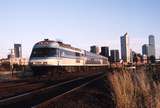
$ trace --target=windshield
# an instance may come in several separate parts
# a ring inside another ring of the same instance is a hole
[[[57,49],[55,48],[35,48],[37,49],[33,49],[31,56],[31,58],[34,57],[55,57],[57,54]]]

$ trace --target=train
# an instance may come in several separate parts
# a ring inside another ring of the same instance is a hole
[[[29,65],[33,71],[34,76],[42,75],[47,74],[55,75],[60,74],[77,73],[86,73],[91,72],[104,71],[109,65],[108,58],[97,54],[95,54],[85,50],[77,48],[74,47],[69,44],[64,43],[60,41],[56,41],[47,39],[42,40],[44,41],[40,41],[38,42],[33,46],[31,54],[29,60]]]

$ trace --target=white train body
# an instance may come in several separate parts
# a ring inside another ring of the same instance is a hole
[[[42,71],[40,70],[47,71],[51,71],[55,69],[51,68],[52,67],[72,67],[77,67],[82,66],[80,67],[87,66],[108,66],[108,58],[98,55],[92,53],[84,50],[72,47],[71,45],[65,44],[61,42],[53,41],[51,41],[47,39],[43,41],[41,41],[35,44],[32,50],[32,52],[30,58],[29,63],[34,72],[37,71],[36,73]],[[43,66],[43,70],[42,68]]]

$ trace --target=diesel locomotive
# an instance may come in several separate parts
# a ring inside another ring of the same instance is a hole
[[[107,58],[103,56],[92,53],[88,51],[73,47],[69,44],[66,44],[62,42],[46,39],[44,40],[39,42],[34,45],[30,56],[29,63],[30,66],[33,71],[34,75],[41,75],[50,73],[53,75],[55,75],[55,73],[71,73],[84,72],[82,73],[88,72],[92,72],[101,71],[105,70],[108,66],[109,65],[108,58]]]

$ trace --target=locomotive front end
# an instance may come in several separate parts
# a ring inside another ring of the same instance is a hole
[[[58,64],[57,57],[58,59],[58,44],[57,44],[53,41],[46,40],[39,42],[35,44],[32,50],[31,56],[30,57],[29,64],[31,68],[33,71],[34,75],[38,75],[47,74],[49,72],[54,70],[54,66],[55,68]]]

